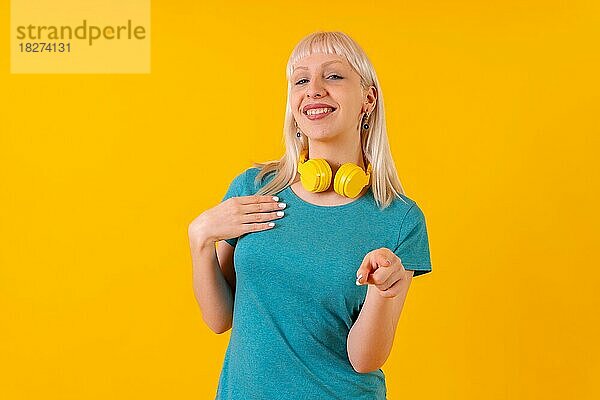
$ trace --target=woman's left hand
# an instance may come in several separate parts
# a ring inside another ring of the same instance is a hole
[[[384,297],[391,298],[395,297],[401,293],[402,284],[407,274],[401,262],[401,259],[389,249],[383,247],[367,253],[356,274],[357,278],[356,285],[370,284],[374,285],[378,290],[379,294]]]

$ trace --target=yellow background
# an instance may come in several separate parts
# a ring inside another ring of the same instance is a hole
[[[381,80],[392,151],[407,194],[421,205],[428,223],[433,273],[414,280],[401,317],[392,354],[384,366],[390,399],[600,399],[598,228],[599,73],[600,5],[591,1],[420,2],[395,4],[378,1],[283,2],[152,2],[151,75],[10,75],[7,1],[0,6],[0,102],[0,399],[213,399],[230,332],[217,336],[203,322],[193,295],[187,226],[193,218],[219,202],[232,178],[255,161],[279,158],[283,150],[281,135],[285,102],[285,62],[297,41],[314,30],[341,30],[351,35],[368,53]]]

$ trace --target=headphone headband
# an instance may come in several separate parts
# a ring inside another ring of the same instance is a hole
[[[306,149],[301,150],[299,157],[299,163],[302,164],[306,162],[308,158],[308,149],[304,148]],[[364,172],[368,175],[370,175],[372,171],[372,166],[370,162],[369,161],[367,168],[368,169]],[[361,153],[363,157],[363,163],[366,161],[364,155],[365,154],[361,152]]]

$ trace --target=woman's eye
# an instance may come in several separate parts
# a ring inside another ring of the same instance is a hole
[[[333,75],[329,75],[329,77],[335,77],[339,78],[334,80],[342,79],[344,78],[336,74],[331,74]],[[302,79],[295,83],[297,84],[296,85],[302,84],[301,83],[301,82],[306,80],[308,79]]]

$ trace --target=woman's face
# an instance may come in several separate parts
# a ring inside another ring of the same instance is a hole
[[[360,76],[354,71],[346,60],[342,56],[317,53],[300,59],[295,65],[291,78],[291,103],[293,115],[301,131],[312,140],[327,141],[340,135],[355,135],[358,131],[358,126],[363,113],[366,109],[366,99],[360,84]],[[306,115],[305,106],[318,103],[325,104],[334,108],[333,112],[317,115]]]

